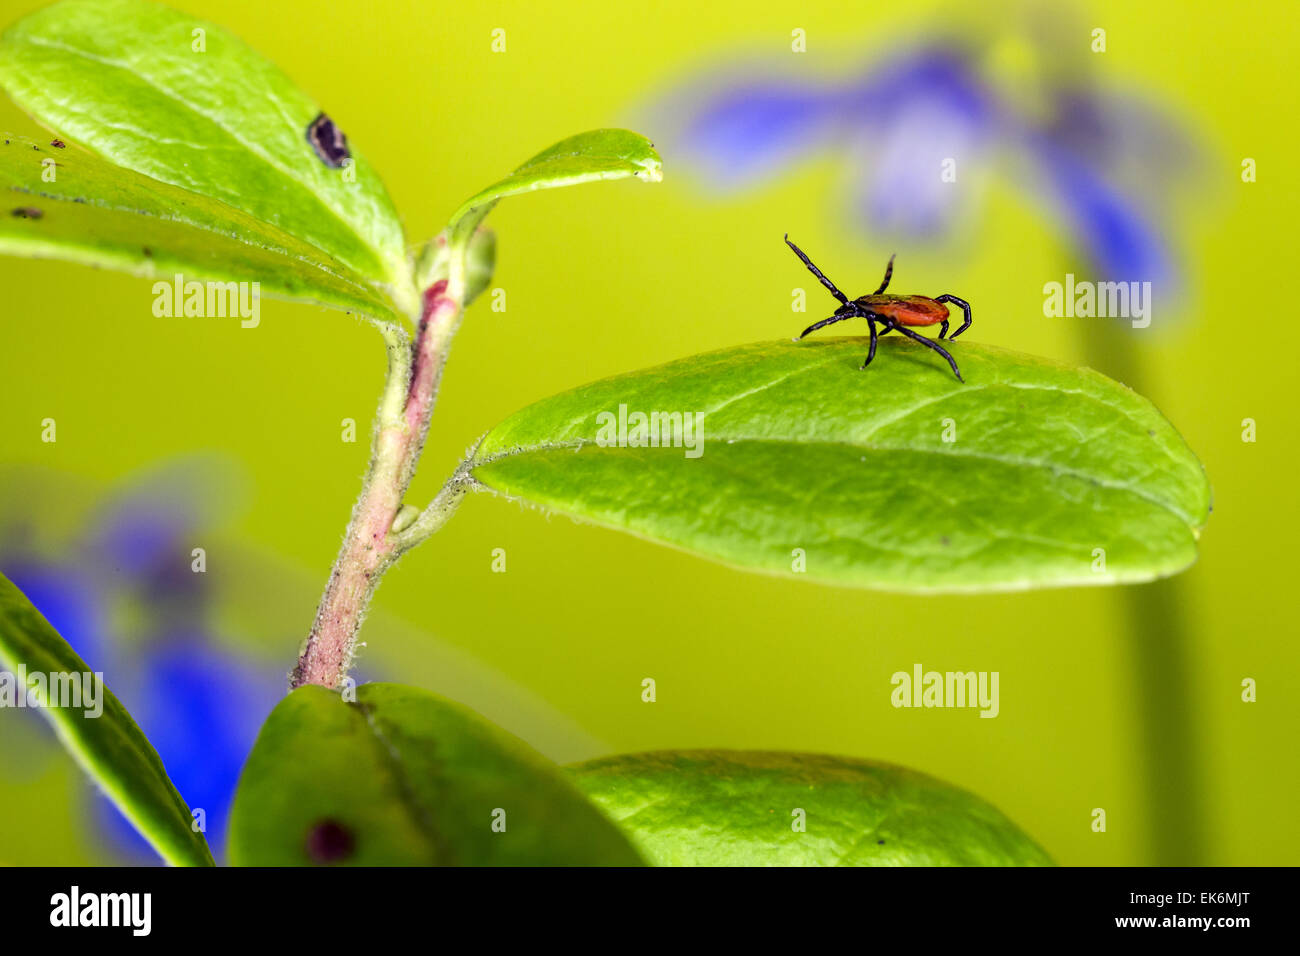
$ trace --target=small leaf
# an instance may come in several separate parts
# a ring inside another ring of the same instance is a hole
[[[6,205],[0,207],[0,252],[21,256],[52,258],[115,269],[172,282],[177,273],[189,280],[199,278],[259,282],[262,294],[310,302],[397,321],[399,307],[365,279],[311,245],[232,207],[113,165],[77,148],[56,149],[7,133],[0,144],[0,195]],[[56,163],[53,183],[42,179],[46,159]]]
[[[340,152],[321,153],[323,140],[341,149],[337,129],[317,122],[323,111],[279,70],[232,35],[212,24],[144,0],[65,0],[18,20],[0,39],[0,83],[21,107],[69,141],[82,145],[117,165],[233,206],[300,239],[383,287],[409,314],[418,308],[399,220],[382,183],[362,155],[350,149],[350,166],[339,166]]]
[[[1054,865],[1046,853],[998,810],[972,794],[906,768],[848,758],[780,752],[701,750],[620,755],[575,765],[569,769],[577,785],[619,825],[652,864],[663,866],[837,866]]]
[[[575,789],[560,771],[520,741],[465,708],[418,689],[392,684],[366,684],[357,689],[357,702],[345,703],[338,694],[309,684],[294,691],[274,710],[262,730],[242,774],[230,821],[230,859],[236,865],[270,866],[323,864],[378,865],[640,865],[639,857],[613,825]]]
[[[970,591],[1142,581],[1179,571],[1195,561],[1197,535],[1209,516],[1209,488],[1202,466],[1172,426],[1143,397],[1097,373],[965,341],[949,345],[967,381],[959,384],[943,361],[916,342],[884,339],[870,369],[859,370],[868,344],[861,338],[798,343],[759,343],[700,356],[604,380],[540,402],[511,416],[488,434],[472,460],[472,475],[486,487],[557,511],[683,548],[737,566],[840,584],[907,591]],[[681,425],[660,418],[661,447],[636,447],[636,413],[674,413]]]
[[[102,713],[87,712],[85,697],[81,707],[43,706],[39,709],[52,725],[66,748],[165,860],[174,865],[214,866],[214,862],[203,835],[194,830],[190,809],[172,784],[158,754],[133,719],[107,687],[100,686]],[[11,581],[0,574],[0,657],[16,675],[21,669],[27,676],[44,675],[49,687],[49,675],[60,675],[60,681],[93,673]],[[13,719],[13,715],[0,710],[0,720]]]
[[[639,134],[619,129],[600,129],[572,136],[539,153],[504,179],[483,190],[465,203],[450,219],[448,235],[451,246],[462,245],[500,199],[526,192],[599,181],[635,177],[648,182],[659,182],[662,178],[662,163],[649,140]]]
[[[471,238],[466,255],[466,290],[463,304],[467,306],[486,290],[492,279],[495,265],[496,245],[495,235],[491,230],[479,229]]]

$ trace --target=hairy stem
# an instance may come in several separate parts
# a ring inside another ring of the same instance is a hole
[[[426,539],[440,528],[456,510],[463,495],[475,485],[469,473],[469,466],[473,456],[471,452],[447,481],[429,506],[396,534],[396,541],[401,550],[405,551]]]
[[[425,442],[448,350],[462,314],[463,270],[437,282],[425,292],[418,334],[413,344],[404,330],[387,325],[384,332],[388,349],[388,373],[374,432],[371,464],[313,624],[290,680],[291,689],[309,683],[334,688],[342,684],[350,665],[360,625],[382,575],[414,540],[391,532]],[[447,516],[459,500],[459,493],[442,504]]]

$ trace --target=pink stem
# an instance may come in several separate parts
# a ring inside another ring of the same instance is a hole
[[[398,547],[390,532],[416,467],[426,437],[447,352],[447,348],[461,310],[459,300],[447,295],[447,280],[439,280],[424,295],[423,312],[409,362],[410,378],[400,422],[382,423],[376,436],[372,463],[310,633],[290,681],[291,689],[309,683],[337,689],[346,677],[363,617],[383,573],[399,555]]]

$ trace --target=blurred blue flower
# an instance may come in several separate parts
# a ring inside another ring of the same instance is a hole
[[[216,856],[222,856],[229,812],[240,770],[263,720],[285,691],[285,671],[255,663],[222,647],[212,627],[213,573],[193,573],[190,554],[199,533],[211,526],[212,481],[207,467],[179,465],[140,481],[96,512],[84,530],[57,548],[31,541],[32,533],[19,533],[24,515],[0,514],[6,532],[0,539],[0,570],[19,587],[92,669],[105,672],[105,682],[128,709],[157,749],[172,781],[191,808],[204,810],[206,834]],[[96,794],[90,821],[109,853],[123,862],[158,862],[155,854],[108,800]]]
[[[847,210],[859,228],[889,244],[931,240],[953,231],[959,219],[977,220],[989,182],[997,175],[1020,187],[1023,196],[1056,219],[1099,281],[1150,281],[1171,292],[1176,286],[1175,260],[1165,219],[1175,189],[1187,185],[1199,162],[1198,148],[1167,112],[1140,102],[1132,95],[1114,96],[1095,89],[1086,46],[1079,52],[1086,30],[1065,30],[1047,16],[1041,21],[999,24],[964,34],[934,31],[919,39],[894,40],[869,69],[840,82],[818,82],[794,75],[773,77],[772,58],[694,79],[657,103],[649,120],[666,156],[696,172],[715,193],[746,189],[790,169],[796,162],[820,155],[841,156],[849,172]],[[1034,52],[1032,67],[1009,82],[995,69],[996,54],[1011,38]],[[941,177],[945,162],[957,177]]]
[[[206,836],[219,861],[224,851],[228,819],[240,771],[263,721],[285,691],[285,673],[259,669],[212,645],[208,634],[174,634],[155,644],[141,657],[139,675],[132,681],[133,703],[125,703],[159,753],[175,786],[193,810],[203,810]],[[118,853],[141,862],[155,862],[155,854],[113,804],[101,798],[96,807],[101,831]]]
[[[22,556],[0,552],[0,570],[23,592],[42,614],[84,660],[104,661],[107,655],[102,638],[104,628],[101,613],[102,603],[94,577],[76,568],[49,562],[30,554]]]

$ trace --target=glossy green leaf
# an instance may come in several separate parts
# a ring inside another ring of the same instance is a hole
[[[449,224],[450,244],[455,246],[465,242],[501,198],[536,190],[554,188],[584,183],[635,177],[647,182],[659,182],[662,178],[662,163],[651,142],[640,134],[620,129],[599,129],[572,136],[539,153],[504,179],[483,190],[464,203],[451,218]]]
[[[396,320],[395,306],[378,289],[318,249],[240,211],[216,201],[115,166],[73,146],[61,149],[6,133],[0,147],[0,253],[63,260],[115,269],[171,282],[178,273],[187,281],[201,278],[258,282],[261,294],[311,302]],[[52,168],[56,179],[49,181],[42,174]]]
[[[762,343],[711,353],[597,382],[526,407],[490,431],[474,456],[472,474],[485,487],[567,514],[679,547],[741,567],[841,584],[907,591],[962,591],[1141,581],[1176,572],[1195,561],[1197,534],[1208,518],[1210,492],[1203,468],[1177,432],[1145,398],[1095,372],[965,341],[948,346],[964,371],[964,386],[935,354],[911,340],[884,339],[870,369],[859,370],[868,343],[861,338]],[[703,430],[696,436],[660,418],[661,447],[633,447],[642,436],[633,414],[679,413]]]
[[[357,689],[356,703],[344,702],[338,694],[309,684],[291,693],[270,715],[244,768],[232,812],[229,851],[235,865],[305,865],[331,863],[358,865],[637,865],[642,861],[617,829],[575,789],[562,772],[520,741],[465,708],[419,689],[393,684],[366,684]]]
[[[901,767],[841,757],[780,752],[703,750],[619,755],[578,764],[569,769],[577,785],[619,825],[652,864],[666,866],[832,866],[1053,865],[1046,852],[998,810],[972,794],[922,774]]]
[[[418,307],[398,218],[377,174],[354,148],[349,168],[336,167],[321,159],[306,132],[322,110],[275,67],[222,28],[145,0],[64,0],[14,23],[0,38],[0,84],[21,107],[62,136],[120,166],[225,203],[304,241],[378,285],[409,314]]]
[[[44,687],[53,688],[50,675],[56,675],[61,687],[80,686],[84,695],[86,679],[98,688],[94,705],[83,695],[78,706],[43,706],[38,709],[50,722],[68,751],[166,861],[175,865],[214,865],[203,834],[195,831],[190,810],[171,782],[158,754],[128,712],[102,682],[95,681],[94,674],[13,583],[0,574],[0,659],[10,670],[8,679],[0,678],[0,696],[13,704],[22,678],[43,675]],[[0,709],[0,723],[18,718],[12,710]],[[77,700],[60,695],[54,703],[72,704]],[[44,698],[48,704],[52,696],[47,692]]]

